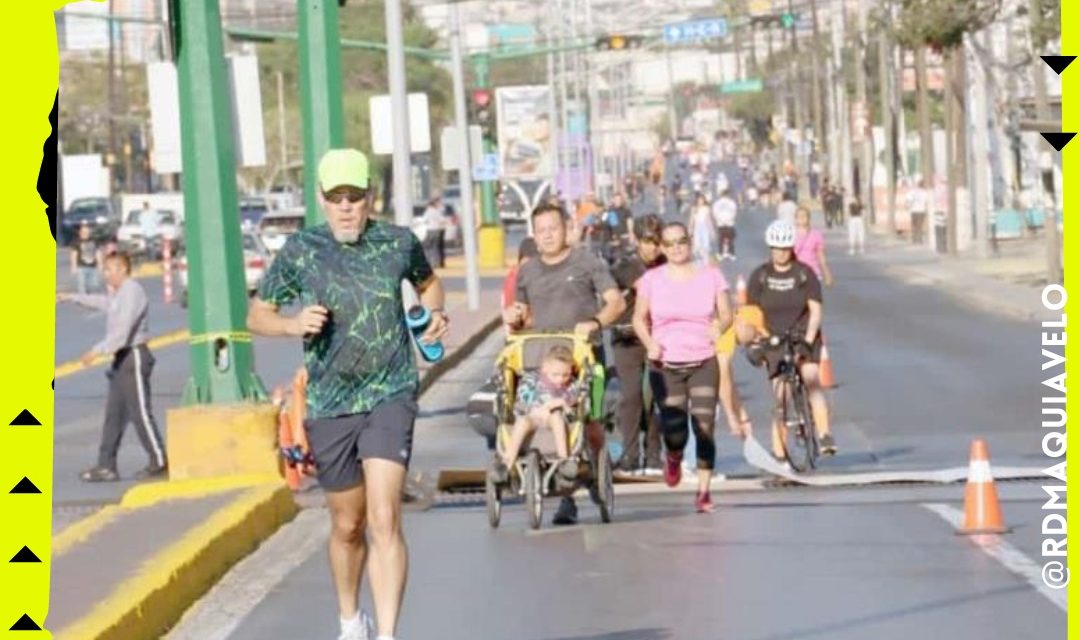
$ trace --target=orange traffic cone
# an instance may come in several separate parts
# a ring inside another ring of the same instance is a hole
[[[992,534],[1005,533],[1010,530],[1004,523],[999,504],[998,496],[991,471],[987,444],[983,439],[976,439],[971,446],[969,471],[965,494],[965,510],[963,526],[958,533],[967,535],[976,534]]]
[[[835,386],[834,374],[831,359],[828,353],[827,346],[824,342],[824,338],[822,338],[822,343],[820,361],[820,381],[823,388],[829,389]]]
[[[736,287],[736,297],[738,305],[747,305],[747,287],[746,282],[742,274],[739,274],[737,278]]]

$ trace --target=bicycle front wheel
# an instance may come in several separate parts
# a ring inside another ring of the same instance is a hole
[[[815,462],[812,424],[808,424],[806,396],[805,391],[796,381],[785,380],[781,383],[783,387],[783,399],[781,412],[782,428],[781,438],[786,458],[796,472],[803,473],[813,469]]]

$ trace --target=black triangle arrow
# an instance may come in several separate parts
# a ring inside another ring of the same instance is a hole
[[[1059,75],[1076,59],[1076,56],[1040,56],[1047,65]]]
[[[10,426],[40,426],[41,424],[27,409],[23,409],[20,413],[14,420],[10,422]]]
[[[28,615],[24,614],[10,629],[12,631],[40,631],[41,627],[36,624]]]
[[[10,561],[12,563],[39,563],[42,561],[25,545]]]
[[[41,492],[26,476],[8,493],[15,494],[40,494]]]
[[[1072,140],[1076,133],[1062,132],[1042,132],[1041,134],[1047,142],[1059,152]]]

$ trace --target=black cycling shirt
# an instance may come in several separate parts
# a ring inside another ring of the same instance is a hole
[[[822,302],[822,293],[820,281],[811,269],[799,261],[793,261],[790,268],[784,272],[777,271],[771,262],[762,265],[753,272],[747,285],[747,299],[749,304],[761,307],[765,318],[766,326],[770,333],[781,335],[793,329],[804,334],[810,318],[808,300]]]

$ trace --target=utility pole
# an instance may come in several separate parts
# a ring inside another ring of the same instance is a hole
[[[867,6],[868,0],[858,0],[857,28],[858,38],[858,49],[855,62],[856,84],[856,100],[863,112],[869,115],[869,106],[867,96],[867,74],[865,62],[866,54],[869,50],[867,34]],[[862,140],[859,167],[859,181],[858,190],[868,213],[870,225],[876,224],[876,213],[873,201],[872,181],[873,173],[873,161],[871,131],[864,130],[859,132]],[[865,122],[870,122],[869,116]]]
[[[116,120],[118,112],[116,82],[116,53],[115,32],[119,23],[115,19],[115,2],[110,0],[108,8],[109,21],[108,81],[107,85],[109,113],[108,112],[109,142],[108,153],[110,169],[110,192],[115,192],[117,185],[116,175],[117,163],[117,145]]]
[[[673,68],[670,45],[665,44],[665,51],[669,89],[668,94],[668,112],[670,136],[672,141],[677,140],[679,133],[675,103],[675,85]]]
[[[385,0],[385,16],[387,39],[387,60],[391,106],[393,114],[393,196],[396,224],[408,227],[412,221],[411,164],[411,148],[404,54],[404,38],[403,34],[401,0]],[[467,130],[463,135],[467,141]]]
[[[466,262],[466,286],[468,306],[471,311],[478,310],[480,302],[480,294],[475,217],[475,210],[473,204],[473,186],[471,172],[472,162],[470,156],[467,114],[462,61],[459,5],[455,2],[450,5],[450,41],[455,117],[459,143],[458,163],[459,186],[462,207],[461,218],[461,230]]]
[[[828,154],[831,144],[825,135],[823,118],[821,90],[819,40],[820,35],[819,28],[817,0],[811,0],[812,24],[812,31],[813,39],[811,48],[812,60],[812,89],[811,94],[813,123],[815,142],[815,151],[819,162],[822,157]]]
[[[306,222],[310,227],[323,221],[317,202],[318,181],[316,169],[321,158],[329,149],[344,147],[344,117],[343,113],[338,3],[334,0],[298,0],[299,23],[300,93],[304,167],[304,192],[306,207]]]
[[[283,72],[277,70],[276,77],[278,112],[279,144],[280,148],[280,165],[283,172],[288,172],[287,134],[285,104],[284,101],[284,85]]]
[[[840,132],[840,151],[838,155],[841,181],[845,194],[850,198],[855,192],[854,186],[852,133],[851,129],[852,125],[851,110],[847,90],[847,72],[843,64],[844,41],[846,28],[844,10],[842,6],[833,6],[833,64],[835,71],[834,83],[837,100],[837,120]]]
[[[893,43],[886,29],[881,29],[879,36],[879,76],[880,98],[885,144],[885,161],[887,176],[887,226],[890,236],[896,236],[896,122],[897,114],[894,108],[894,96],[896,92],[896,81],[892,74],[893,60]],[[883,19],[888,19],[888,14],[883,14]],[[887,7],[882,11],[888,11]]]
[[[184,405],[234,403],[265,399],[266,393],[254,371],[254,358],[250,335],[244,330],[248,304],[237,210],[238,202],[230,99],[226,75],[218,0],[189,0],[175,3],[173,24],[180,32],[177,64],[183,169],[183,185],[189,273],[189,296],[188,315],[191,338],[191,376],[183,390]]]
[[[557,104],[555,68],[555,54],[552,48],[554,42],[552,36],[554,29],[551,16],[549,13],[545,34],[546,43],[549,50],[546,55],[547,67],[547,78],[549,90],[549,118],[551,129],[552,159],[551,178],[549,194],[554,195],[558,190],[558,179],[562,170],[561,143],[562,128],[560,124],[560,117]]]

